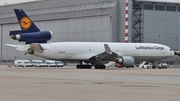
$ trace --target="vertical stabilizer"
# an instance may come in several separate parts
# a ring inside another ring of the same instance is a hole
[[[14,9],[14,11],[16,15],[19,22],[19,24],[22,30],[26,30],[28,32],[36,32],[41,31],[39,29],[32,21],[22,9]]]

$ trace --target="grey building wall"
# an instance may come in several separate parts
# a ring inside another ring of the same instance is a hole
[[[144,42],[151,42],[164,44],[171,47],[171,48],[177,50],[175,49],[180,49],[179,42],[180,44],[180,28],[180,12],[166,11],[162,11],[148,10],[144,10]]]
[[[96,42],[100,41],[101,42],[107,42],[111,41],[112,35],[111,37],[110,30],[110,15],[101,15],[97,16],[92,16],[75,18],[63,19],[56,20],[40,21],[36,21],[35,24],[42,30],[49,30],[53,31],[53,38],[48,42],[52,42],[77,41],[88,42],[92,41]],[[34,56],[28,55],[24,55],[24,53],[22,52],[20,52],[14,48],[5,45],[3,45],[7,43],[10,44],[25,44],[21,42],[21,43],[16,40],[14,40],[10,39],[9,35],[9,31],[13,30],[17,30],[20,29],[19,24],[15,23],[11,24],[6,24],[2,25],[2,49],[2,60],[12,60],[16,58],[21,59],[41,59]]]
[[[120,26],[119,21],[119,2],[112,8],[110,9],[112,9],[110,15],[110,22],[109,20],[110,24],[110,32],[108,33],[110,33],[112,37],[111,40],[112,38],[111,42],[119,42],[119,24]]]
[[[144,42],[147,43],[158,43],[166,45],[170,47],[174,50],[179,50],[180,48],[180,11],[180,7],[176,5],[179,5],[177,4],[172,4],[160,3],[162,4],[149,2],[144,4],[149,4],[152,6],[144,5],[144,17],[143,21],[144,25],[144,34],[143,32]],[[172,58],[164,60],[161,61],[165,61],[171,64],[179,65],[180,63],[180,57],[172,57]],[[160,5],[163,7],[158,7]]]
[[[27,8],[25,8],[26,10],[25,11],[29,16],[41,30],[50,30],[54,32],[53,37],[49,42],[79,41],[86,42],[111,42],[111,41],[115,42],[119,41],[119,36],[118,38],[119,30],[119,24],[118,20],[119,18],[117,15],[119,7],[118,3],[116,1],[110,2],[109,1],[104,3],[104,1],[102,0],[98,0],[103,2],[97,5],[93,4],[77,5],[77,7],[73,5],[71,6],[77,9],[73,9],[75,10],[81,10],[79,11],[72,11],[72,8],[68,13],[68,11],[60,13],[53,13],[49,15],[50,11],[54,12],[58,10],[63,11],[60,9],[66,9],[62,7],[56,9],[55,11],[55,8],[49,9],[48,9],[46,13],[45,10],[37,9],[35,11]],[[8,7],[12,9],[10,10],[9,8],[7,13],[3,13],[6,11],[0,12],[4,15],[0,17],[1,31],[1,36],[2,34],[1,41],[2,41],[1,46],[2,54],[1,58],[4,62],[2,63],[11,62],[15,59],[30,59],[28,60],[37,59],[41,59],[41,58],[30,55],[24,55],[24,52],[21,52],[17,50],[16,49],[5,45],[6,43],[11,44],[25,44],[9,38],[9,31],[14,30],[19,30],[20,28],[13,11],[12,7],[18,6],[16,5],[9,5]],[[26,7],[23,5],[31,5],[34,3],[28,3],[26,4],[18,5],[24,7]],[[1,7],[2,9],[7,8],[6,5],[5,7]],[[43,13],[43,14],[38,15],[38,12]],[[38,4],[42,4],[39,1]],[[70,9],[69,5],[67,8]],[[93,8],[96,7],[98,8]]]
[[[49,6],[49,8],[44,7],[42,10],[37,8],[37,12],[31,9],[25,8],[28,14],[41,30],[50,30],[54,32],[53,38],[48,42],[53,42],[76,41],[81,41],[86,42],[90,41],[99,42],[97,41],[106,42],[124,42],[125,38],[125,8],[126,0],[110,0],[106,1],[102,0],[99,0],[100,4],[96,5],[94,3],[90,4],[86,3],[87,4],[72,4],[66,8],[60,7],[58,8],[57,4],[55,8],[51,9],[47,2],[45,6]],[[160,11],[152,10],[144,10],[144,42],[150,42],[161,43],[169,46],[174,49],[180,49],[180,33],[179,35],[180,29],[180,17],[179,12]],[[2,35],[0,43],[2,47],[0,51],[2,54],[2,60],[11,60],[16,58],[21,59],[42,59],[29,55],[25,56],[23,52],[20,52],[13,48],[3,45],[7,43],[12,44],[24,44],[9,38],[9,30],[16,30],[20,29],[14,14],[12,7],[18,5],[13,5],[6,7],[1,7],[2,9],[9,8],[7,14],[3,12],[3,16],[8,16],[3,18],[0,17],[0,21],[5,23],[1,23],[1,35]],[[133,33],[132,28],[133,0],[129,0],[129,38],[129,42],[132,42]],[[22,7],[26,7],[25,5],[33,5],[33,3],[28,3],[24,5],[22,3]],[[52,12],[56,12],[49,15],[48,13]],[[41,5],[40,0],[37,4]],[[39,15],[38,13],[44,13]],[[66,10],[66,12],[62,11]],[[71,5],[73,8],[72,10]],[[47,13],[46,11],[47,8]]]
[[[37,26],[39,26],[41,30],[48,30],[46,29],[53,31],[54,34],[52,39],[48,42],[56,42],[73,41],[81,41],[85,42],[92,41],[98,42],[96,41],[111,41],[109,31],[110,27],[109,20],[109,15],[101,15],[97,16],[81,17],[73,18],[61,19],[57,20],[41,21],[37,23]],[[103,36],[105,37],[102,37]]]

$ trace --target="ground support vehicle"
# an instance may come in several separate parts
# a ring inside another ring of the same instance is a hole
[[[142,68],[153,68],[153,64],[149,62],[144,61],[140,63],[139,67]]]

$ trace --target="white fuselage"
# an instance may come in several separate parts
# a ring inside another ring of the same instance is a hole
[[[99,42],[52,42],[54,43],[49,43],[41,44],[41,45],[44,49],[44,51],[42,52],[35,51],[34,54],[36,56],[49,59],[56,60],[77,61],[75,60],[80,61],[87,60],[92,57],[104,52],[105,52],[105,49],[104,44],[108,44],[108,45],[112,52],[114,52],[120,56],[132,56],[137,61],[155,61],[167,58],[174,56],[174,52],[167,46],[159,44],[149,43],[117,43]]]

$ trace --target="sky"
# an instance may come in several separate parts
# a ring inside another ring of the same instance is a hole
[[[22,3],[25,2],[36,1],[38,0],[0,0],[0,5],[11,4]]]

